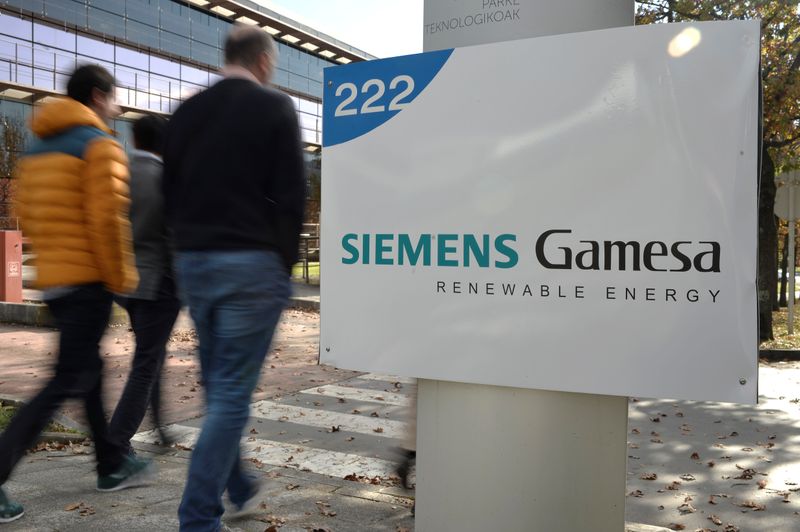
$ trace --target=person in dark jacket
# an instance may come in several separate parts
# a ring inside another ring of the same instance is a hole
[[[160,375],[166,354],[166,346],[181,306],[176,294],[171,251],[164,219],[162,181],[163,165],[161,156],[167,122],[164,118],[147,114],[132,125],[134,148],[130,155],[130,221],[132,229],[135,260],[140,280],[137,288],[129,297],[119,300],[128,312],[137,343],[128,379],[109,426],[110,436],[129,453],[134,454],[130,442],[143,420],[148,404],[152,404],[152,411],[156,426],[160,428]]]
[[[240,440],[249,415],[249,404],[276,326],[290,293],[289,274],[297,255],[305,198],[304,165],[296,112],[289,96],[266,86],[276,65],[276,47],[266,32],[256,27],[236,26],[226,40],[224,79],[182,104],[170,120],[164,154],[164,187],[168,221],[174,236],[178,284],[182,300],[188,305],[199,335],[199,355],[207,402],[207,415],[192,454],[187,481],[179,511],[180,529],[185,532],[217,532],[224,509],[221,498],[225,490],[239,514],[255,508],[259,501],[257,484],[245,474],[240,455]]]

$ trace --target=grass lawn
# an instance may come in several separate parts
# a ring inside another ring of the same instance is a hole
[[[320,275],[320,267],[319,262],[309,262],[309,277],[312,283],[316,280],[318,282]],[[292,279],[303,279],[303,263],[298,263],[293,266],[292,273]]]
[[[18,409],[16,406],[8,405],[0,401],[0,433],[4,430]],[[81,435],[82,433],[78,431],[64,427],[63,425],[53,422],[52,422],[43,430],[46,432],[55,432]]]
[[[788,315],[788,311],[785,307],[773,312],[773,330],[774,340],[770,341],[762,342],[760,346],[761,349],[800,349],[800,303],[795,305],[794,316],[794,335],[788,335],[787,331]]]

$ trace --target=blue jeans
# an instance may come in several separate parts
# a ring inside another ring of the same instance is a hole
[[[249,416],[250,402],[277,323],[289,296],[289,278],[280,256],[274,251],[200,251],[178,252],[175,264],[181,298],[188,305],[197,329],[202,379],[205,385],[207,408],[206,417],[192,455],[187,481],[179,511],[180,530],[184,532],[216,532],[220,527],[220,518],[223,513],[222,496],[225,489],[234,504],[241,505],[253,495],[255,484],[244,472],[240,457],[240,441]]]

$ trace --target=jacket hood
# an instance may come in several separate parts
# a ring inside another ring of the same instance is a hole
[[[78,126],[91,126],[96,127],[107,133],[113,132],[93,110],[73,99],[66,97],[60,97],[39,107],[34,112],[31,122],[31,129],[38,137],[43,138],[57,134],[67,129]]]

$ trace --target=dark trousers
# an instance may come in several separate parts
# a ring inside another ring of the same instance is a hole
[[[173,280],[165,277],[162,281],[156,300],[148,300],[131,298],[121,301],[129,314],[136,341],[136,347],[129,376],[120,400],[112,417],[109,430],[112,440],[131,453],[130,440],[137,431],[145,415],[149,403],[152,407],[152,411],[156,425],[160,426],[160,375],[166,353],[166,346],[180,309],[180,302],[176,296]]]
[[[68,295],[46,302],[59,330],[59,351],[54,376],[36,396],[19,410],[0,437],[0,485],[6,482],[15,466],[27,449],[33,445],[58,408],[66,399],[78,398],[83,401],[94,440],[98,474],[102,476],[113,473],[120,467],[123,457],[122,450],[109,439],[106,420],[102,404],[102,362],[99,351],[99,343],[108,323],[112,299],[112,295],[100,284],[82,285]]]

